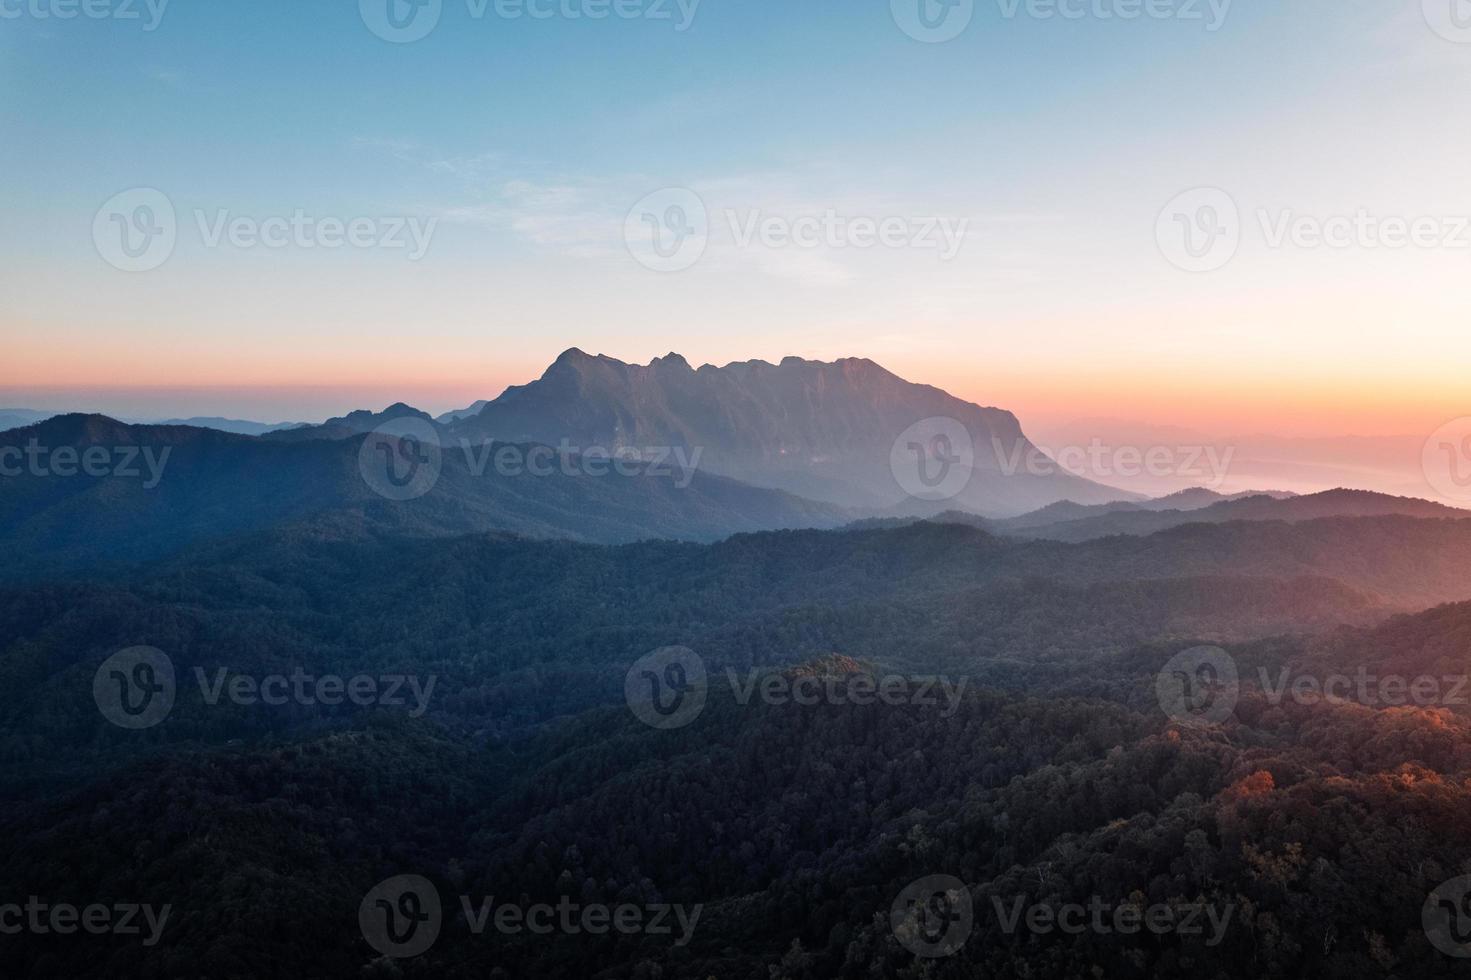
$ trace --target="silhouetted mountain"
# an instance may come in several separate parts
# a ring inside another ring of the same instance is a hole
[[[22,976],[169,976],[180,961],[217,976],[345,976],[395,973],[364,946],[356,913],[370,889],[390,875],[424,875],[446,909],[436,943],[399,973],[440,977],[573,977],[902,980],[917,973],[888,912],[916,878],[953,874],[977,913],[938,977],[1376,977],[1454,977],[1459,966],[1426,943],[1420,912],[1430,890],[1471,864],[1471,723],[1453,712],[1311,702],[1270,707],[1253,687],[1257,671],[1305,662],[1308,640],[1282,636],[1229,646],[1244,680],[1241,701],[1217,724],[1199,727],[1166,717],[1155,686],[1170,658],[1211,631],[1257,635],[1316,616],[1372,612],[1365,595],[1337,581],[1269,576],[1314,567],[1369,584],[1390,578],[1429,593],[1470,589],[1471,522],[1383,517],[1205,525],[1076,545],[999,539],[971,528],[925,521],[886,531],[760,533],[705,546],[661,541],[611,547],[474,535],[445,540],[327,540],[283,528],[117,582],[0,589],[0,675],[12,705],[0,718],[0,876],[17,895],[63,895],[89,881],[88,899],[169,905],[175,915],[158,942],[68,942],[31,930],[7,938],[7,972]],[[457,911],[460,894],[515,902],[698,905],[700,922],[681,937],[567,933],[554,938],[472,934]],[[209,703],[194,677],[255,678],[298,671],[309,677],[434,677],[433,697],[400,705]],[[1164,930],[1135,943],[1100,929],[1042,936],[1003,925],[1012,903],[1208,907],[1229,917],[1219,933]],[[144,732],[122,732],[97,710],[92,679],[106,658],[133,642],[158,645],[180,678],[168,718]],[[630,712],[623,683],[635,658],[673,642],[696,650],[709,677],[700,712],[683,727],[653,728]],[[1413,650],[1415,668],[1464,668],[1468,608],[1453,607],[1330,638],[1336,652]],[[772,700],[740,691],[758,681],[837,683],[879,675],[898,700]],[[1250,567],[1268,578],[1188,574]]]
[[[1251,497],[1267,497],[1277,499],[1288,499],[1299,495],[1291,492],[1281,491],[1259,491],[1251,490],[1229,494],[1225,494],[1203,487],[1192,487],[1161,497],[1139,502],[1140,509],[1153,511],[1174,510],[1184,511],[1201,509],[1216,503],[1245,499]]]
[[[1005,532],[1031,537],[1067,541],[1081,541],[1118,534],[1145,535],[1189,523],[1218,523],[1230,521],[1301,521],[1332,517],[1365,517],[1397,515],[1425,518],[1471,518],[1471,512],[1416,498],[1398,497],[1366,491],[1338,489],[1321,493],[1298,496],[1277,496],[1259,495],[1229,499],[1197,509],[1152,511],[1130,508],[1079,519],[1032,524],[1025,518],[1013,524],[1002,523],[997,527]]]
[[[341,417],[336,417],[318,425],[306,425],[267,433],[263,436],[271,441],[300,442],[325,439],[340,440],[370,432],[386,424],[407,419],[416,419],[433,424],[433,419],[427,413],[402,403],[395,403],[382,411],[358,410]]]
[[[533,536],[616,542],[658,537],[711,540],[741,531],[800,526],[834,526],[849,517],[837,508],[671,464],[643,464],[620,475],[608,466],[584,470],[575,458],[535,476],[528,467],[502,472],[486,453],[444,448],[438,480],[424,497],[400,501],[386,499],[370,486],[360,465],[363,435],[333,439],[260,439],[193,427],[130,426],[102,416],[69,415],[0,435],[0,446],[22,450],[32,441],[49,451],[17,476],[0,478],[0,537],[12,559],[0,571],[7,578],[85,568],[98,562],[125,563],[164,557],[197,542],[293,522],[328,520],[338,534],[383,531],[431,536],[486,530],[506,530]],[[345,425],[363,425],[387,415],[418,417],[392,408],[383,415],[343,419]],[[93,476],[81,470],[84,458],[94,458]],[[512,447],[524,460],[532,447]],[[59,458],[52,454],[61,446],[72,450]]]
[[[21,409],[0,409],[0,431],[3,431],[23,426],[30,425],[61,413]]]
[[[193,417],[182,419],[171,419],[149,424],[164,426],[185,426],[214,429],[220,431],[246,435],[258,436],[273,432],[308,427],[310,423],[281,423],[271,424],[245,420],[231,419],[219,417]]]
[[[479,414],[489,402],[485,399],[481,399],[464,409],[447,412],[437,417],[436,422],[445,425]]]
[[[1226,495],[1200,486],[1158,498],[1135,501],[1119,501],[1094,505],[1084,505],[1069,501],[1062,501],[1021,516],[995,522],[995,528],[1002,532],[1014,532],[1092,518],[1117,513],[1143,511],[1194,511],[1219,503],[1259,496],[1286,499],[1296,495],[1291,493],[1270,491],[1250,491]]]
[[[478,413],[448,427],[455,437],[623,448],[678,446],[702,451],[705,467],[737,479],[851,507],[902,513],[929,513],[956,507],[984,514],[1018,514],[1064,498],[1093,503],[1132,496],[1060,471],[1034,476],[1024,462],[1034,450],[1012,413],[963,401],[938,389],[905,381],[869,360],[852,358],[830,363],[787,357],[776,365],[757,360],[696,368],[675,353],[640,366],[572,349],[562,354],[538,381],[508,390]],[[953,419],[965,428],[974,446],[974,474],[965,489],[954,497],[931,503],[911,498],[898,483],[890,462],[896,439],[913,424],[940,417]]]

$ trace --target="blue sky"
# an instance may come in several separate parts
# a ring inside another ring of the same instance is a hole
[[[1393,432],[1445,414],[1471,344],[1464,327],[1465,251],[1271,248],[1251,229],[1232,263],[1203,277],[1171,266],[1156,243],[1156,216],[1174,196],[1195,187],[1225,188],[1242,207],[1329,217],[1358,208],[1407,217],[1471,215],[1464,175],[1469,138],[1455,111],[1471,70],[1471,48],[1432,31],[1420,3],[1233,3],[1215,32],[1209,3],[1178,0],[1202,20],[1006,17],[1003,0],[977,0],[969,27],[944,44],[907,37],[887,0],[701,1],[686,31],[672,20],[472,17],[466,0],[446,0],[436,29],[416,43],[390,44],[370,32],[356,2],[171,2],[152,32],[139,20],[36,17],[57,0],[3,0],[0,22],[0,194],[6,299],[0,326],[17,338],[1,380],[7,401],[131,400],[170,415],[204,410],[294,418],[405,398],[439,411],[527,380],[568,345],[640,361],[676,348],[695,361],[869,355],[903,374],[1030,415],[1179,412],[1203,426],[1228,418],[1245,391],[1282,415],[1308,404],[1324,428],[1325,401],[1376,384],[1354,418],[1375,412]],[[340,218],[410,216],[437,224],[422,260],[389,250],[210,247],[195,215],[287,216],[296,210]],[[741,247],[726,215],[796,217],[830,211],[849,217],[965,220],[964,245],[951,261],[920,248]],[[710,211],[710,248],[692,269],[652,273],[630,257],[621,233],[633,202],[669,187],[693,188]],[[102,203],[130,187],[162,190],[178,213],[178,246],[159,269],[123,273],[101,259],[91,231]]]

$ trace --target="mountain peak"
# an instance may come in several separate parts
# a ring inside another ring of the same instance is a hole
[[[560,365],[574,364],[588,361],[594,359],[578,347],[571,347],[561,353],[553,363],[553,366]]]
[[[619,448],[697,447],[707,471],[839,506],[934,511],[934,504],[1002,516],[1027,511],[1065,497],[1095,503],[1130,495],[1062,472],[1043,475],[1005,473],[990,448],[998,442],[1023,453],[1030,445],[1012,413],[966,401],[932,386],[910,383],[867,358],[849,357],[828,362],[787,355],[777,365],[761,359],[692,368],[684,356],[673,351],[646,364],[630,363],[601,354],[593,357],[576,347],[565,350],[537,381],[508,389],[476,415],[453,422],[456,438],[557,444],[566,439],[577,445]],[[896,439],[909,429],[933,419],[947,419],[966,430],[977,450],[969,478],[947,497],[932,500],[903,483],[894,463]]]

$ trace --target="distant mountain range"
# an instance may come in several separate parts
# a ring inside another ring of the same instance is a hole
[[[301,422],[270,424],[244,420],[215,417],[191,417],[143,423],[164,426],[187,426],[213,429],[231,433],[256,436],[281,431],[305,427],[310,424]]]
[[[202,418],[161,425],[131,425],[99,415],[63,415],[0,432],[0,448],[72,447],[72,466],[8,476],[0,483],[0,540],[20,556],[4,574],[14,576],[158,559],[200,543],[288,524],[310,526],[319,534],[350,537],[379,534],[438,536],[496,530],[536,537],[616,544],[656,537],[708,542],[742,532],[777,529],[898,526],[918,518],[970,524],[996,535],[1079,542],[1116,535],[1147,535],[1186,524],[1392,516],[1460,519],[1469,513],[1418,499],[1347,490],[1300,496],[1273,491],[1226,495],[1199,486],[1154,500],[1140,499],[1059,470],[1042,474],[1008,468],[996,446],[1035,451],[1012,413],[963,401],[932,387],[907,382],[868,360],[749,362],[695,369],[676,353],[639,366],[571,349],[536,381],[437,419],[407,404],[353,412],[317,425],[269,425],[220,418]],[[894,454],[915,422],[950,418],[975,448],[969,481],[941,499],[922,499],[905,486]],[[417,427],[442,446],[436,484],[423,497],[395,501],[373,491],[360,469],[370,432]],[[506,448],[523,459],[538,447],[553,447],[559,460],[624,451],[642,459],[628,476],[591,479],[561,467],[542,476],[486,465]],[[77,472],[87,450],[112,463],[128,452],[138,478],[113,480]],[[653,458],[671,450],[689,463],[687,474],[658,470]]]
[[[188,426],[246,435],[258,435],[305,426],[309,423],[281,423],[273,424],[244,420],[210,416],[206,417],[177,418],[155,421],[128,420],[136,424],[144,424],[164,426]],[[0,432],[29,425],[65,414],[87,414],[83,413],[44,411],[24,409],[0,409]]]
[[[992,530],[1028,537],[1077,542],[1119,534],[1146,535],[1185,524],[1218,523],[1241,520],[1297,522],[1322,518],[1395,516],[1461,519],[1471,517],[1471,512],[1420,499],[1342,488],[1309,495],[1255,494],[1225,497],[1204,507],[1167,507],[1172,498],[1161,498],[1141,506],[1087,508],[1080,511],[1070,508],[1057,509],[1050,515],[1040,511],[1014,521],[994,522]],[[1050,521],[1042,518],[1072,514]]]
[[[1011,519],[995,522],[995,529],[1010,533],[1057,524],[1094,518],[1116,513],[1172,511],[1189,512],[1220,503],[1258,496],[1285,499],[1296,495],[1291,493],[1276,491],[1249,491],[1233,494],[1224,494],[1202,487],[1183,490],[1163,497],[1139,501],[1118,501],[1097,505],[1085,505],[1066,500]]]
[[[562,354],[536,382],[509,389],[475,414],[457,413],[446,429],[452,439],[493,440],[618,448],[699,447],[707,469],[746,482],[846,507],[930,514],[953,506],[992,516],[1014,516],[1063,499],[1089,504],[1139,497],[1057,470],[1040,475],[1007,466],[1036,450],[1011,412],[966,402],[936,388],[903,380],[870,360],[851,358],[829,363],[789,357],[776,364],[756,360],[695,369],[676,352],[641,366],[572,349]],[[915,498],[898,482],[890,461],[898,438],[912,426],[929,419],[951,419],[965,431],[973,447],[973,470],[968,484],[955,495],[935,502]]]
[[[51,416],[55,413],[24,409],[6,408],[8,409],[0,409],[0,431],[6,430],[35,423]]]
[[[310,524],[316,536],[339,537],[393,534],[421,537],[495,530],[537,537],[613,543],[652,538],[714,540],[744,531],[799,527],[832,527],[850,518],[842,509],[773,490],[753,487],[711,473],[643,464],[625,474],[588,475],[575,467],[552,466],[545,475],[497,469],[484,456],[446,448],[433,489],[418,500],[386,500],[364,479],[360,457],[365,437],[330,439],[257,438],[185,426],[132,426],[98,415],[66,415],[0,434],[0,450],[23,451],[31,441],[49,450],[38,465],[20,464],[20,473],[0,479],[0,541],[10,558],[0,576],[12,578],[157,559],[199,543],[285,524]],[[79,470],[90,449],[108,473],[89,476]]]

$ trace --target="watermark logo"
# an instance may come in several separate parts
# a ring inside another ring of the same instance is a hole
[[[178,225],[174,207],[167,195],[153,188],[133,188],[119,193],[103,204],[94,217],[92,233],[95,246],[100,256],[113,267],[125,272],[146,272],[159,268],[171,257],[177,243]]]
[[[555,904],[548,902],[524,904],[497,900],[496,895],[473,896],[466,894],[457,896],[463,920],[471,936],[482,937],[489,928],[504,936],[590,935],[601,936],[610,934],[668,936],[677,935],[673,944],[681,948],[690,942],[703,911],[703,905],[657,904],[652,905],[581,903],[564,894]],[[440,895],[432,882],[419,875],[399,875],[381,882],[364,897],[359,908],[359,924],[363,937],[378,952],[393,959],[408,959],[426,953],[438,939],[446,922]]]
[[[974,923],[972,899],[968,887],[958,878],[947,875],[931,875],[916,880],[903,889],[891,906],[890,922],[893,933],[902,946],[919,958],[946,958],[961,949],[971,935]]]
[[[625,676],[625,698],[630,709],[639,720],[657,729],[677,729],[692,723],[704,710],[708,695],[708,680],[704,660],[686,646],[672,646],[658,649],[636,661]]]
[[[1207,947],[1216,947],[1224,940],[1236,908],[1234,904],[1218,905],[1200,902],[1178,904],[1156,903],[1144,905],[1133,902],[1111,902],[1095,894],[1085,903],[1027,903],[1025,896],[1016,896],[1009,906],[998,896],[992,896],[991,901],[1001,931],[1013,936],[1022,924],[1033,935],[1047,935],[1057,932],[1067,935],[1080,935],[1090,932],[1102,936],[1139,934],[1142,930],[1157,935],[1204,936],[1208,924],[1210,932],[1204,943]]]
[[[142,21],[143,32],[153,32],[159,27],[171,0],[0,0],[0,20],[15,20],[26,18],[42,21],[58,20],[67,21],[81,16],[92,20]]]
[[[237,705],[247,707],[258,705],[277,707],[292,704],[308,707],[323,706],[333,707],[347,703],[360,707],[407,707],[409,716],[417,719],[426,713],[437,681],[437,674],[422,678],[417,675],[393,674],[374,675],[360,674],[350,677],[334,674],[312,675],[297,666],[290,675],[273,674],[260,677],[238,674],[231,676],[227,668],[216,668],[212,678],[203,667],[195,667],[193,672],[205,704],[214,707],[224,698]]]
[[[146,947],[157,946],[172,910],[171,903],[156,908],[150,904],[122,903],[107,905],[96,903],[81,907],[68,903],[49,903],[36,896],[30,896],[25,905],[14,903],[0,904],[0,935],[17,935],[26,932],[37,935],[71,935],[80,931],[92,935],[144,936],[141,944]]]
[[[1199,646],[1175,654],[1164,666],[1156,677],[1156,693],[1160,706],[1168,717],[1177,723],[1194,726],[1220,725],[1232,714],[1238,701],[1240,688],[1237,667],[1233,658],[1223,648],[1212,646]]]
[[[80,475],[95,478],[141,479],[144,490],[152,490],[161,483],[173,446],[165,446],[158,452],[151,446],[130,445],[109,447],[93,446],[82,448],[71,446],[48,447],[31,437],[24,446],[0,446],[0,477],[13,478],[22,476],[71,478]]]
[[[1259,207],[1253,210],[1255,231],[1266,249],[1397,251],[1406,249],[1471,251],[1471,215],[1400,215],[1375,213],[1365,208],[1328,215],[1301,214],[1293,209]],[[1210,187],[1185,192],[1168,205],[1158,219],[1156,231],[1161,251],[1172,264],[1189,272],[1211,272],[1222,268],[1235,257],[1247,229],[1237,205],[1228,193]]]
[[[1259,668],[1260,686],[1268,702],[1277,707],[1288,697],[1299,705],[1337,704],[1354,703],[1367,707],[1454,707],[1468,705],[1466,690],[1471,680],[1467,675],[1420,675],[1413,677],[1400,674],[1371,674],[1366,666],[1360,666],[1354,676],[1338,673],[1320,677],[1308,674],[1293,675],[1289,667],[1280,669],[1274,682],[1267,668]]]
[[[1461,44],[1471,44],[1471,0],[1421,0],[1426,21],[1435,33],[1446,40]]]
[[[601,477],[613,474],[622,477],[670,478],[675,489],[685,489],[693,482],[703,455],[703,447],[666,446],[650,447],[623,446],[616,449],[600,446],[574,447],[565,436],[556,447],[545,445],[524,446],[513,444],[487,442],[477,445],[462,436],[459,441],[468,472],[479,479],[491,469],[500,476],[515,478],[524,475],[540,478],[552,476],[559,472],[566,477]]]
[[[997,0],[1003,18],[1013,20],[1023,13],[1031,19],[1045,21],[1057,19],[1071,21],[1090,19],[1105,21],[1133,21],[1143,19],[1162,21],[1202,22],[1207,33],[1215,33],[1223,27],[1231,9],[1232,0]]]
[[[1460,501],[1471,501],[1471,415],[1450,421],[1435,432],[1425,443],[1422,453],[1422,468],[1429,485],[1444,498]]]
[[[727,667],[725,674],[737,703],[745,707],[755,697],[766,705],[781,706],[790,704],[809,706],[820,704],[866,706],[879,703],[893,707],[908,705],[923,707],[943,707],[939,717],[950,718],[959,710],[969,678],[963,676],[957,680],[941,675],[908,676],[893,674],[878,676],[863,671],[834,673],[798,673],[794,676],[777,672],[762,673],[756,668],[749,669],[743,682],[734,669]]]
[[[875,247],[937,251],[940,262],[949,262],[957,256],[966,238],[970,223],[969,218],[849,215],[833,209],[794,216],[770,215],[757,208],[746,212],[727,208],[723,213],[731,238],[739,249],[747,249],[755,242],[768,249],[867,249]]]
[[[98,708],[106,719],[121,728],[137,730],[153,727],[165,719],[173,708],[176,696],[176,682],[174,666],[170,658],[159,649],[147,646],[134,646],[111,655],[98,669],[93,679],[93,695]]]
[[[432,32],[438,24],[442,14],[443,0],[359,0],[360,15],[364,23],[373,34],[386,41],[398,44],[411,43],[422,39]]]
[[[460,900],[463,915],[473,935],[480,936],[492,922],[497,932],[503,935],[549,935],[555,933],[566,935],[605,935],[615,931],[624,935],[643,934],[661,936],[673,935],[677,923],[679,934],[672,945],[683,947],[690,942],[703,911],[703,905],[659,904],[640,906],[627,903],[614,906],[598,903],[579,903],[564,894],[555,905],[546,902],[523,905],[496,901],[495,896],[484,896],[476,904],[469,895],[461,895]]]
[[[360,447],[358,463],[361,475],[369,488],[386,499],[401,502],[419,498],[430,492],[439,480],[443,465],[443,454],[438,431],[432,423],[418,417],[405,417],[384,423],[368,434]]]
[[[209,211],[197,208],[192,211],[194,229],[203,248],[216,249],[226,246],[242,250],[261,248],[278,251],[289,249],[306,251],[343,249],[402,251],[411,263],[422,260],[430,248],[439,219],[408,216],[318,216],[298,207],[289,213],[261,217],[237,214],[226,208]],[[181,230],[173,202],[160,190],[139,187],[114,196],[98,210],[93,223],[94,244],[104,261],[125,272],[146,272],[159,268],[173,255]]]
[[[626,21],[670,22],[677,33],[684,33],[692,27],[701,0],[464,0],[465,16],[474,23],[492,17],[500,21],[532,20],[602,21],[611,18]],[[421,40],[438,28],[443,12],[444,0],[359,0],[360,13],[364,23],[373,34],[386,41],[403,45]]]
[[[689,188],[664,188],[644,197],[629,210],[624,223],[624,240],[629,253],[644,267],[657,272],[679,272],[691,268],[703,257],[709,242],[709,215],[702,198]]]
[[[912,498],[933,502],[952,499],[964,491],[972,479],[975,460],[974,444],[970,433],[964,424],[951,417],[933,417],[917,422],[903,431],[891,445],[890,469],[898,486]]]
[[[1471,958],[1471,875],[1463,875],[1445,882],[1432,891],[1422,907],[1422,924],[1427,937],[1435,948],[1446,955],[1457,958]]]
[[[1186,191],[1172,199],[1159,214],[1156,225],[1156,240],[1161,252],[1170,263],[1188,272],[1208,272],[1218,270],[1230,262],[1238,250],[1243,235],[1239,209],[1231,195],[1218,188],[1203,187]]]
[[[362,934],[368,943],[382,955],[392,958],[410,958],[420,955],[430,949],[438,938],[443,919],[440,895],[431,881],[419,875],[399,875],[384,880],[367,893],[359,908],[359,923]]]
[[[891,14],[898,27],[908,36],[923,43],[942,43],[955,39],[967,29],[975,13],[975,0],[890,0]]]
[[[1000,472],[1009,478],[1023,471],[1032,476],[1047,477],[1062,472],[1070,472],[1105,481],[1146,476],[1157,478],[1188,478],[1200,486],[1214,488],[1224,483],[1236,451],[1234,446],[1219,447],[1212,445],[1110,445],[1095,437],[1088,446],[1072,445],[1055,448],[1036,446],[1018,437],[1009,447],[1002,439],[992,436],[992,447]]]

